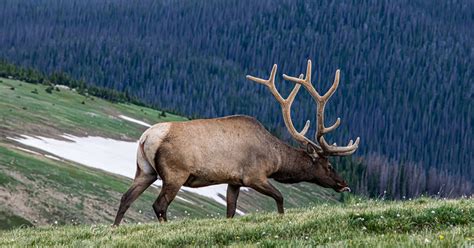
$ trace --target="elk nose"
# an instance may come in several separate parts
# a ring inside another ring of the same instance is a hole
[[[337,183],[337,186],[342,187],[347,187],[347,183],[344,181],[341,183]]]

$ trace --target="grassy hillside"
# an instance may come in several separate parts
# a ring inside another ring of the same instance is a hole
[[[69,161],[57,161],[38,154],[32,154],[18,149],[17,145],[6,138],[23,134],[53,137],[66,133],[82,136],[91,135],[127,140],[135,140],[146,128],[121,119],[117,115],[125,115],[152,123],[163,121],[186,120],[184,118],[167,113],[166,117],[160,116],[160,111],[129,104],[116,104],[98,98],[82,96],[71,90],[63,90],[47,93],[45,85],[36,85],[0,77],[0,221],[0,230],[20,226],[55,224],[106,223],[112,221],[122,193],[126,191],[131,184],[131,180],[77,164]],[[195,217],[203,217],[218,213],[223,213],[221,206],[210,199],[182,191],[181,196],[197,204],[195,206],[178,199],[171,209],[172,217],[178,218],[190,216]],[[126,217],[128,222],[143,222],[153,220],[154,214],[151,209],[151,205],[158,195],[159,188],[150,188],[134,205]]]
[[[118,118],[120,114],[150,123],[187,120],[185,118],[168,113],[163,117],[160,111],[131,104],[113,103],[99,98],[81,95],[72,90],[65,90],[46,92],[47,86],[22,82],[5,78],[0,79],[0,229],[7,229],[20,226],[38,226],[50,224],[110,223],[114,217],[122,193],[126,191],[131,183],[130,179],[113,175],[103,171],[82,166],[73,162],[65,160],[59,161],[43,156],[44,152],[28,147],[23,147],[43,154],[34,154],[21,150],[21,145],[6,138],[26,134],[32,136],[43,136],[61,139],[60,135],[65,133],[80,136],[92,135],[122,140],[137,140],[146,127]],[[325,190],[310,184],[287,185],[277,184],[285,197],[285,206],[289,208],[293,207],[310,206],[324,202],[336,202],[340,195],[330,190]],[[226,208],[210,199],[192,193],[180,192],[179,196],[196,203],[192,204],[178,199],[170,207],[170,218],[199,218],[223,215]],[[126,221],[134,223],[154,221],[154,214],[151,206],[158,194],[160,188],[151,188],[134,204],[126,216]],[[246,212],[252,212],[275,209],[274,201],[251,190],[242,192],[239,201],[238,208]]]
[[[15,80],[0,78],[0,134],[7,135],[29,134],[33,135],[50,136],[66,133],[77,135],[96,135],[106,137],[129,140],[135,140],[146,128],[128,121],[120,119],[118,115],[124,115],[150,123],[156,123],[166,121],[181,121],[187,119],[166,112],[166,117],[161,116],[161,111],[156,110],[131,104],[114,103],[95,97],[81,95],[72,90],[53,90],[51,94],[46,92],[47,86],[38,84],[31,84]]]
[[[350,246],[361,247],[381,247],[394,246],[403,247],[436,246],[449,247],[474,245],[474,199],[449,200],[419,199],[414,201],[398,202],[366,201],[354,200],[347,204],[327,205],[304,209],[293,209],[282,216],[275,213],[249,215],[230,220],[224,218],[174,221],[162,224],[123,225],[116,229],[106,225],[91,226],[89,225],[22,229],[1,233],[0,245],[5,246],[111,246],[134,247],[159,246],[207,246],[211,245],[250,246],[291,246],[295,247],[325,245],[332,247]]]

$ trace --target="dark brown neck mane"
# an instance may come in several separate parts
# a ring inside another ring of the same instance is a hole
[[[280,147],[281,165],[279,170],[271,175],[270,177],[281,183],[290,183],[309,182],[313,180],[316,172],[315,164],[313,163],[312,159],[303,149],[299,148],[295,148],[284,143],[280,140]]]

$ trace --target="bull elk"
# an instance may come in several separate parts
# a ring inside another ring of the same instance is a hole
[[[267,131],[256,119],[246,116],[230,116],[221,118],[192,120],[184,122],[160,123],[153,126],[144,132],[140,139],[137,154],[137,170],[132,186],[122,197],[114,225],[119,225],[126,211],[142,192],[152,184],[159,176],[163,182],[162,188],[153,208],[160,222],[167,220],[166,212],[169,205],[173,200],[182,186],[193,187],[200,187],[218,184],[228,184],[227,193],[227,217],[232,219],[236,210],[236,205],[240,187],[249,187],[274,199],[279,213],[284,213],[282,194],[269,182],[270,178],[283,183],[309,182],[328,188],[333,188],[336,192],[351,191],[347,183],[335,171],[328,160],[328,156],[345,156],[354,153],[358,147],[359,137],[355,142],[351,140],[347,146],[340,147],[335,144],[331,145],[326,142],[324,135],[336,129],[340,123],[340,118],[330,127],[324,126],[324,107],[339,85],[339,70],[336,71],[334,83],[324,95],[320,95],[313,86],[311,80],[311,60],[307,65],[306,78],[302,74],[299,78],[283,75],[285,80],[295,83],[294,88],[285,100],[275,88],[275,77],[278,65],[274,65],[268,80],[247,76],[249,80],[265,85],[280,104],[285,124],[289,132],[304,148],[295,148],[278,139]],[[293,125],[291,118],[291,106],[301,86],[305,88],[317,104],[317,130],[314,141],[305,136],[311,123],[307,121],[302,131],[298,132]]]

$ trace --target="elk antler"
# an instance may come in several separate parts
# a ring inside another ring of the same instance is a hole
[[[305,88],[316,102],[317,104],[317,131],[315,137],[318,142],[321,146],[321,150],[319,152],[317,148],[318,155],[326,156],[330,155],[337,156],[345,156],[354,153],[358,146],[360,140],[359,136],[354,143],[351,139],[348,145],[343,147],[339,147],[335,144],[330,146],[324,139],[324,134],[328,133],[336,129],[340,124],[340,118],[337,118],[336,122],[332,126],[328,127],[324,127],[324,109],[327,102],[336,90],[339,84],[340,70],[336,70],[335,78],[334,82],[330,89],[322,96],[319,94],[313,86],[311,80],[311,60],[308,60],[306,76],[303,80],[301,76],[299,77],[301,78],[291,77],[284,74],[283,77],[286,81],[287,80],[297,84],[295,85],[303,85]],[[309,129],[309,121],[307,121],[307,125]]]
[[[307,121],[302,131],[298,132],[295,128],[291,119],[291,106],[301,86],[300,84],[296,84],[292,91],[286,99],[283,98],[276,88],[275,83],[275,78],[278,65],[274,64],[270,76],[267,80],[247,75],[246,78],[250,80],[264,85],[268,87],[270,91],[276,99],[280,104],[285,124],[288,130],[294,139],[305,145],[311,144],[317,151],[318,153],[322,151],[321,147],[309,139],[305,135],[309,128],[310,123],[311,122]],[[303,74],[301,74],[299,79],[303,79]]]

